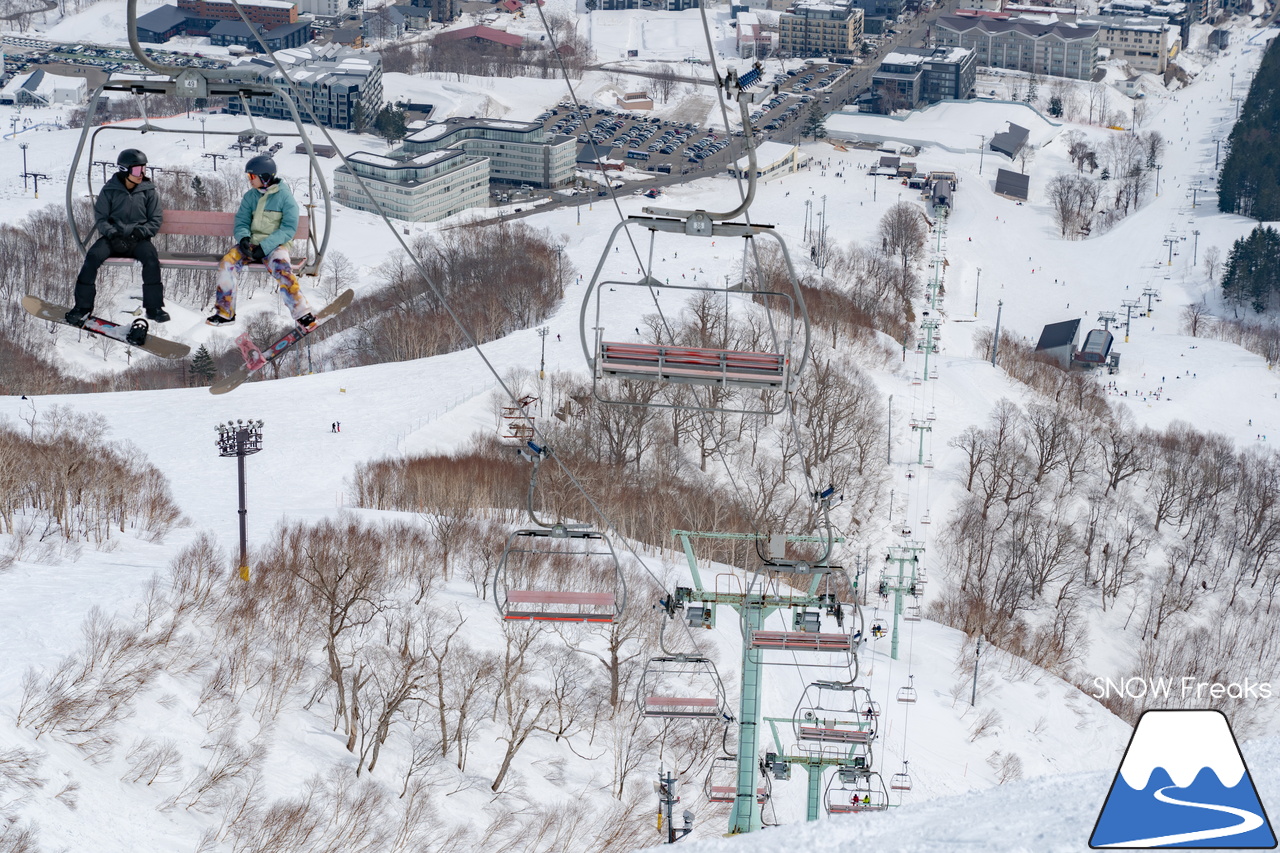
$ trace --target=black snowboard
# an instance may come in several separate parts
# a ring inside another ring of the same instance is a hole
[[[140,318],[133,321],[132,326],[126,326],[93,316],[88,316],[82,327],[72,326],[146,351],[161,358],[172,359],[183,359],[190,354],[190,346],[158,337],[150,333],[147,321]],[[35,296],[27,295],[22,298],[23,308],[38,318],[70,325],[64,318],[69,309],[45,301]]]

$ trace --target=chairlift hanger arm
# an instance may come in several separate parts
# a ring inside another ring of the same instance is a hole
[[[655,216],[676,218],[682,222],[687,219],[691,225],[703,219],[708,224],[717,221],[730,220],[746,213],[754,201],[757,182],[756,174],[757,162],[754,138],[752,134],[748,105],[752,100],[752,94],[745,90],[736,72],[731,70],[723,81],[718,81],[718,88],[722,89],[724,94],[737,102],[743,129],[749,171],[746,193],[738,206],[728,212],[714,212],[668,208],[644,207],[644,212]],[[725,131],[726,135],[732,133],[727,125]],[[709,232],[698,236],[714,236]]]

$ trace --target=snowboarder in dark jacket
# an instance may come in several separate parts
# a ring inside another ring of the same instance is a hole
[[[154,185],[146,175],[147,156],[140,150],[131,148],[121,151],[117,159],[118,171],[104,184],[95,201],[95,226],[101,237],[89,247],[75,284],[74,305],[65,318],[68,323],[79,325],[92,313],[96,292],[96,276],[102,264],[110,257],[132,257],[142,262],[143,306],[148,320],[165,323],[171,317],[164,309],[163,290],[158,254],[151,241],[161,227],[163,214]]]

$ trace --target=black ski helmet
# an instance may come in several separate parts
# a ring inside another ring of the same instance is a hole
[[[247,163],[245,169],[246,173],[256,175],[266,183],[270,183],[277,173],[277,169],[274,159],[267,155],[260,154],[251,158]]]
[[[141,150],[133,148],[129,148],[121,151],[117,159],[117,164],[123,171],[135,166],[145,166],[148,162],[146,154]]]

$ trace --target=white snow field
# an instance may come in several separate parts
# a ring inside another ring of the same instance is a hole
[[[866,368],[884,394],[894,394],[893,486],[909,497],[907,520],[929,541],[922,514],[943,518],[953,502],[958,461],[947,440],[984,419],[1000,398],[1027,399],[1028,391],[971,353],[970,332],[996,322],[1034,340],[1043,324],[1079,317],[1092,329],[1097,313],[1156,286],[1163,300],[1116,342],[1125,355],[1117,384],[1138,422],[1158,427],[1180,418],[1246,445],[1266,434],[1280,441],[1280,380],[1261,358],[1231,345],[1180,334],[1180,306],[1216,295],[1191,256],[1215,245],[1224,252],[1255,223],[1216,212],[1211,191],[1190,189],[1211,184],[1215,141],[1230,130],[1232,71],[1243,86],[1273,32],[1211,58],[1193,84],[1173,94],[1150,96],[1147,124],[1167,138],[1160,193],[1107,234],[1074,243],[1059,239],[1042,190],[1053,174],[1071,169],[1056,127],[1036,125],[1030,200],[1022,206],[992,194],[995,169],[1009,160],[977,151],[974,136],[1027,116],[1024,106],[959,104],[898,123],[923,147],[916,159],[923,169],[953,169],[961,179],[945,238],[947,307],[937,381],[911,385],[918,355]],[[348,502],[348,479],[359,461],[461,447],[475,433],[495,430],[491,394],[497,380],[470,350],[427,359],[247,384],[224,398],[201,389],[0,399],[0,416],[17,425],[58,405],[104,416],[113,440],[130,440],[165,473],[188,523],[157,544],[121,536],[110,550],[68,549],[17,561],[0,580],[0,751],[17,745],[45,753],[47,786],[14,806],[23,819],[38,823],[42,849],[77,851],[192,850],[214,818],[194,811],[156,809],[173,788],[123,783],[120,756],[93,765],[73,748],[14,726],[23,673],[30,666],[48,668],[81,645],[80,625],[92,608],[130,616],[150,579],[203,530],[229,550],[236,542],[235,464],[216,455],[213,426],[229,418],[262,418],[265,450],[248,460],[249,536],[259,545],[281,521],[306,522],[336,515]],[[701,805],[691,851],[902,851],[906,853],[1082,851],[1132,729],[1074,686],[991,653],[973,710],[960,660],[970,654],[959,631],[925,621],[907,627],[899,661],[889,659],[886,639],[866,645],[863,670],[886,713],[876,764],[887,776],[908,759],[915,786],[891,811],[804,824],[804,775],[774,785],[772,813],[786,827],[724,840],[725,812]],[[877,152],[806,143],[812,168],[760,186],[752,219],[776,225],[799,258],[807,202],[823,210],[835,241],[868,241],[888,207],[915,194],[865,175]],[[317,708],[280,719],[264,784],[273,797],[295,793],[304,779],[351,759],[333,735],[329,710]],[[49,203],[59,204],[77,132],[29,131],[29,169],[51,175],[50,190],[38,201],[22,189],[22,153],[12,140],[0,143],[0,194],[7,223]],[[422,92],[462,115],[477,104],[522,119],[564,97],[549,81],[388,81],[406,93]],[[534,739],[516,760],[529,788],[554,803],[580,798],[608,804],[607,776],[547,739]],[[563,241],[567,260],[588,277],[617,218],[612,203],[587,197],[580,207],[549,211],[521,220]],[[141,701],[121,741],[160,731],[182,740],[186,763],[198,764],[200,727],[191,723],[195,681],[174,676],[162,685],[174,702]],[[656,275],[680,282],[717,282],[740,261],[738,246],[670,237],[655,250]],[[620,12],[596,15],[598,44],[698,55],[700,33]],[[398,248],[375,216],[338,208],[333,246],[360,267],[358,291],[377,287],[373,269]],[[488,785],[502,752],[496,743],[477,744],[441,822],[475,822],[492,804]],[[584,281],[578,281],[548,321],[547,370],[585,372],[577,322]],[[188,135],[141,140],[153,163],[205,170],[199,120],[180,116]],[[1280,803],[1280,747],[1273,717],[1267,734],[1243,750],[1265,806]],[[72,371],[119,370],[127,364],[122,347],[103,353],[67,327],[56,327],[57,354]],[[497,649],[502,631],[492,605],[458,583],[444,593],[469,619],[469,643]],[[728,209],[737,202],[737,184],[714,176],[668,190],[661,205]],[[501,375],[537,363],[540,338],[531,328],[481,347]],[[769,671],[763,696],[767,715],[790,715],[810,674],[779,666]],[[208,306],[169,304],[173,318],[162,334],[193,345],[235,336],[202,324]],[[1128,674],[1132,638],[1117,631],[1092,647],[1087,669],[1105,675]],[[930,476],[904,479],[917,446],[906,422],[929,411],[938,415],[926,451],[938,461]],[[618,291],[606,321],[628,331],[653,307],[647,296]],[[740,639],[731,618],[708,636],[733,684]],[[56,37],[73,39],[120,25],[102,10],[63,23]],[[989,759],[996,750],[1020,756],[1026,779],[1001,786]],[[867,523],[855,550],[894,542],[889,518]],[[636,264],[625,247],[605,263],[604,277],[634,278]],[[344,151],[384,149],[379,139],[335,134]],[[1000,714],[992,734],[971,741],[973,722],[989,708]],[[274,294],[259,292],[239,312],[282,311]],[[922,695],[914,708],[892,701],[909,676]],[[79,806],[72,810],[53,796],[66,781],[79,784]],[[304,172],[305,157],[278,154],[284,175]],[[210,116],[208,129],[243,127],[235,116]],[[140,141],[120,133],[100,158]],[[640,212],[641,198],[620,198],[624,213]],[[663,309],[679,310],[681,297],[666,290]],[[132,305],[127,290],[101,314]],[[645,555],[655,574],[668,569],[660,556]],[[636,782],[646,787],[658,768],[643,767]],[[1116,131],[1081,126],[1096,141]],[[702,779],[683,780],[693,802]],[[385,766],[404,760],[392,743]],[[413,234],[449,225],[410,225]]]

